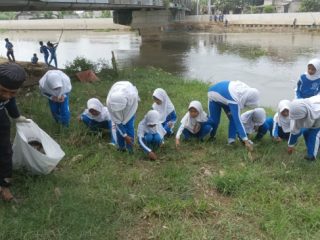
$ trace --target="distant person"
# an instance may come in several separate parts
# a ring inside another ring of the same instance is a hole
[[[58,46],[58,43],[51,43],[50,40],[47,44],[48,49],[50,53],[50,56],[49,65],[51,65],[51,62],[54,61],[55,68],[57,68],[58,64],[57,66],[57,61],[56,50]]]
[[[214,17],[214,21],[217,22],[218,21],[218,17],[215,13]]]
[[[7,57],[10,62],[15,62],[14,52],[13,49],[13,45],[9,40],[8,38],[5,38],[5,42],[6,42],[5,46],[7,50]]]
[[[45,63],[49,66],[48,57],[49,59],[49,50],[47,46],[43,44],[43,41],[41,41],[39,42],[40,46],[40,53],[43,54],[44,54],[44,59]]]
[[[72,88],[71,84],[70,79],[66,74],[59,70],[50,70],[45,73],[45,75],[40,79],[39,84],[40,91],[43,95],[49,99],[49,106],[53,117],[56,122],[64,126],[68,127],[70,120],[69,99],[69,95]]]
[[[225,23],[225,27],[229,26],[228,25],[228,20],[226,18]]]
[[[177,119],[175,108],[169,97],[164,89],[160,88],[158,88],[154,90],[153,95],[153,100],[154,102],[152,106],[153,109],[158,111],[160,115],[160,121],[162,125],[166,131],[166,135],[169,136],[173,134],[173,129]]]
[[[295,18],[294,17],[293,24],[293,28],[296,28],[297,19]]]
[[[38,62],[38,58],[36,53],[34,53],[32,58],[31,59],[31,63],[33,64],[37,64]]]
[[[315,58],[317,59],[313,59],[308,63],[306,72],[300,76],[300,78],[297,84],[296,93],[296,98],[308,98],[319,94],[320,92],[320,59]]]

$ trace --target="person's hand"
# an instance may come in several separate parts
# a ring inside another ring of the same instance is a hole
[[[272,139],[276,142],[281,142],[283,140],[279,137],[277,137]]]
[[[175,142],[176,148],[179,149],[180,144],[180,140],[178,139],[176,139]]]
[[[151,152],[148,153],[148,156],[150,160],[156,160],[157,158],[157,157],[155,153],[151,151]]]
[[[31,122],[30,119],[28,119],[25,117],[21,115],[19,117],[15,119],[16,123],[30,123]]]
[[[253,150],[253,143],[251,141],[247,140],[244,141],[245,146],[249,152],[252,152]]]
[[[169,121],[168,124],[169,128],[172,128],[173,124],[173,122]]]
[[[59,98],[56,96],[51,96],[51,98],[50,99],[55,102],[59,102]]]
[[[127,135],[127,136],[124,137],[125,143],[128,145],[132,145],[132,138],[131,137]]]
[[[65,98],[63,94],[62,96],[58,97],[57,101],[58,99],[58,102],[62,103],[60,102],[64,102]]]
[[[288,147],[287,151],[290,156],[294,151],[294,147]]]

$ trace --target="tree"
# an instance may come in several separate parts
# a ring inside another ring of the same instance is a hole
[[[300,9],[302,12],[316,12],[320,11],[320,1],[318,0],[302,0],[301,6]]]

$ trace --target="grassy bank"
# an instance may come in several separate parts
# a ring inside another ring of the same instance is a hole
[[[285,143],[275,144],[267,137],[256,145],[254,154],[255,162],[249,159],[246,151],[239,143],[232,147],[226,146],[227,132],[226,120],[224,117],[215,141],[202,143],[195,141],[183,143],[179,151],[175,150],[174,139],[168,139],[159,153],[160,159],[155,162],[145,161],[145,155],[136,147],[134,155],[117,152],[112,146],[107,145],[109,138],[89,134],[83,126],[78,124],[76,117],[85,107],[87,99],[94,96],[105,102],[107,91],[114,81],[105,79],[97,83],[91,84],[74,83],[71,98],[72,123],[70,129],[63,129],[56,125],[51,118],[46,100],[36,91],[26,94],[18,98],[20,108],[22,113],[36,122],[61,144],[67,155],[58,166],[58,170],[47,176],[30,176],[21,172],[16,172],[12,190],[21,200],[20,204],[0,204],[0,239],[184,239],[319,239],[320,210],[319,205],[320,194],[319,161],[308,163],[303,160],[305,148],[301,140],[295,154],[287,156]],[[180,120],[190,101],[196,99],[200,100],[206,109],[207,101],[207,85],[195,81],[185,82],[181,79],[159,70],[151,69],[135,69],[121,73],[121,78],[130,80],[137,86],[141,100],[137,114],[136,125],[152,104],[151,94],[155,88],[162,87],[166,89],[176,108]]]

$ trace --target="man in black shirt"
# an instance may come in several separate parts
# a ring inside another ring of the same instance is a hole
[[[13,195],[11,193],[9,189],[9,183],[7,179],[12,177],[12,148],[10,140],[10,120],[8,116],[12,118],[17,122],[29,122],[25,117],[21,116],[16,105],[15,97],[19,89],[26,78],[26,74],[23,68],[18,65],[13,63],[0,64],[0,137],[0,194],[1,198],[5,201],[9,201],[13,199]]]

